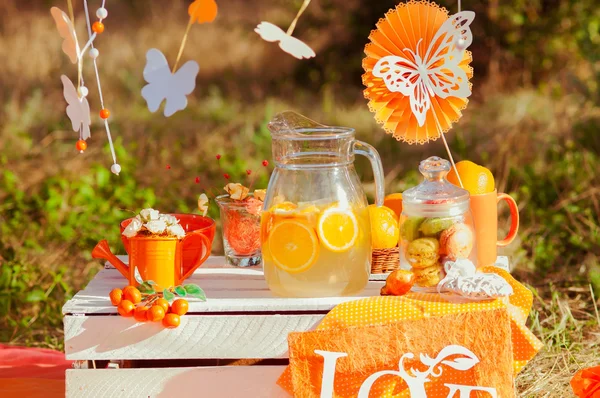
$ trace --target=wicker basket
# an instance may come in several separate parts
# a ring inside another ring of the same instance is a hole
[[[371,273],[374,274],[389,273],[399,268],[399,247],[397,246],[390,249],[373,249],[372,254]]]

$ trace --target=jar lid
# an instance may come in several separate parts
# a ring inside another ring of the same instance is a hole
[[[430,215],[434,215],[433,213],[441,215],[454,215],[461,214],[467,211],[469,207],[469,192],[448,182],[446,177],[451,168],[450,162],[437,156],[434,156],[420,162],[419,166],[419,170],[424,177],[424,181],[415,187],[404,191],[402,195],[403,205],[409,213],[426,213]]]

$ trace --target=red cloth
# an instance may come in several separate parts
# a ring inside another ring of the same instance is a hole
[[[65,397],[65,370],[71,368],[72,361],[66,361],[64,353],[46,349],[30,348],[4,345],[0,345],[0,396],[4,397],[17,396],[32,398],[43,397]]]

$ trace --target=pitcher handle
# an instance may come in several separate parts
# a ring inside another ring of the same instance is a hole
[[[204,234],[198,232],[197,236],[200,237],[206,250],[205,256],[199,256],[198,261],[190,268],[184,273],[186,274],[181,277],[181,281],[185,280],[192,275],[197,268],[198,268],[207,260],[211,253],[211,249],[212,243]],[[182,242],[182,246],[186,239],[189,235],[184,238]]]
[[[375,186],[375,204],[378,206],[382,206],[384,201],[384,183],[385,185],[383,169],[380,157],[376,149],[372,146],[364,142],[355,140],[353,150],[355,154],[361,155],[367,157],[371,164],[374,176]]]

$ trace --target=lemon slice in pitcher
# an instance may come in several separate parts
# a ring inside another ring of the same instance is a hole
[[[358,222],[354,213],[349,209],[345,209],[337,207],[331,207],[324,211],[319,220],[318,229],[318,234],[321,241],[325,247],[334,252],[344,252],[350,249],[355,243],[359,234]]]
[[[319,242],[316,233],[309,223],[303,220],[293,218],[291,219],[284,219],[275,224],[269,234],[268,243],[270,253],[270,257],[277,267],[284,271],[294,274],[306,271],[312,267],[317,260],[319,253]]]

